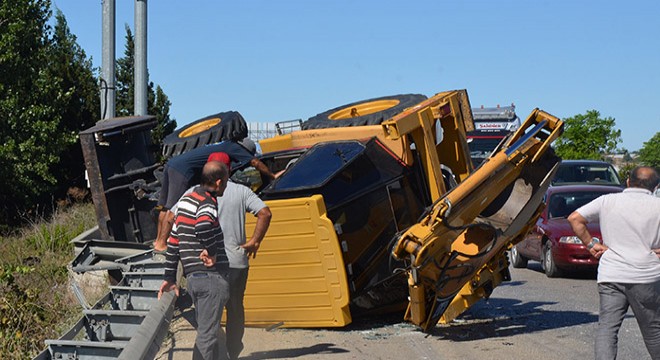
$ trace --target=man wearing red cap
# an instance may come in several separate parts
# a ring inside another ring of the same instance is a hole
[[[210,154],[207,160],[207,162],[215,161],[220,162],[225,164],[229,170],[230,172],[231,170],[231,161],[229,157],[226,153],[222,152],[216,152]]]

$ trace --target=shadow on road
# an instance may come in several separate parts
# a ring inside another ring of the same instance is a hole
[[[523,302],[519,300],[498,298],[476,304],[461,317],[449,325],[439,325],[432,331],[432,335],[455,341],[468,341],[509,336],[522,333],[530,334],[536,332],[574,326],[598,321],[598,316],[588,312],[570,311],[549,311],[541,308],[554,302]]]
[[[561,278],[577,279],[581,279],[590,280],[596,279],[597,271],[591,270],[581,269],[583,270],[575,270],[571,271],[565,270],[561,272]],[[529,260],[531,261],[528,264],[527,269],[541,273],[544,273],[541,263]]]
[[[241,360],[280,359],[286,359],[299,357],[312,354],[333,354],[350,352],[348,350],[335,347],[335,344],[326,343],[322,343],[311,346],[298,348],[271,350],[273,351],[260,351],[251,353],[246,356],[241,356]]]

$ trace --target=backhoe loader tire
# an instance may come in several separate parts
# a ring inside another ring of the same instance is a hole
[[[418,94],[405,94],[399,95],[381,97],[352,103],[335,108],[319,114],[310,118],[302,124],[303,130],[354,126],[377,125],[399,113],[405,109],[415,105],[426,99],[426,96]]]
[[[247,125],[241,114],[235,111],[228,111],[205,117],[186,125],[164,138],[163,143],[163,154],[165,158],[169,158],[199,147],[215,143],[226,140],[240,140],[248,136],[248,131]]]

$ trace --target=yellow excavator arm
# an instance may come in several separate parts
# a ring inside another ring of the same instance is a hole
[[[487,298],[495,287],[509,278],[506,250],[521,239],[535,222],[544,206],[542,200],[559,161],[549,146],[563,132],[563,121],[536,108],[518,130],[477,169],[472,171],[468,156],[465,131],[470,129],[472,118],[465,91],[452,91],[439,94],[383,123],[384,132],[391,138],[409,137],[420,154],[434,202],[420,222],[412,226],[396,239],[391,256],[409,263],[407,271],[410,300],[405,318],[427,331],[439,321],[449,322],[481,298]],[[448,192],[444,188],[440,171],[440,164],[450,167],[460,183]]]

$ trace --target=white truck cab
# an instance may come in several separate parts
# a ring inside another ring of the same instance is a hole
[[[507,136],[517,130],[521,125],[521,121],[515,112],[515,105],[511,103],[511,106],[506,106],[486,107],[472,108],[474,126],[475,130],[467,133],[468,143],[473,164],[474,167],[478,167],[497,147]]]
[[[487,108],[482,105],[480,108],[472,108],[474,125],[475,125],[475,131],[481,131],[504,130],[512,132],[519,128],[522,122],[515,112],[515,105],[511,103],[511,106],[507,106],[501,107],[499,106]]]

